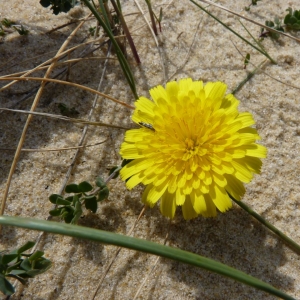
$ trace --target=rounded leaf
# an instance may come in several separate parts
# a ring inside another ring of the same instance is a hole
[[[78,186],[78,187],[81,193],[82,192],[88,192],[92,190],[93,188],[93,187],[89,182],[85,181],[81,182]]]
[[[65,191],[67,193],[80,193],[79,186],[77,184],[73,183],[74,184],[70,184],[66,186]]]
[[[109,190],[106,186],[105,188],[101,189],[98,195],[98,202],[102,201],[108,198],[109,194]]]
[[[63,197],[61,195],[57,194],[53,194],[49,196],[49,199],[51,203],[56,204],[56,202],[58,198],[63,199]]]
[[[101,177],[97,177],[96,180],[96,185],[101,188],[106,187],[106,183],[105,182]]]
[[[85,205],[86,209],[90,210],[94,213],[96,213],[97,209],[97,199],[95,196],[91,198],[86,198],[85,201]]]

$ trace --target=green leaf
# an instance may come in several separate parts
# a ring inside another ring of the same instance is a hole
[[[80,238],[123,247],[160,256],[171,259],[208,270],[233,279],[284,299],[290,300],[294,300],[294,298],[275,288],[269,284],[262,281],[243,272],[220,263],[211,259],[182,250],[163,245],[149,241],[100,230],[74,225],[64,224],[56,222],[40,220],[30,218],[26,218],[5,216],[0,216],[0,224],[54,233]]]
[[[274,24],[275,25],[273,21],[265,21],[265,25],[272,28],[273,26],[274,28]]]
[[[65,198],[64,199],[70,202],[73,202],[73,197],[75,196],[69,196]]]
[[[40,0],[40,4],[44,7],[49,7],[47,6],[51,5],[51,9],[55,15],[59,14],[61,12],[68,12],[77,2],[78,1],[70,0]]]
[[[20,254],[32,248],[33,246],[34,248],[35,242],[31,241],[28,241],[28,242],[19,248],[17,249],[17,253]]]
[[[79,114],[79,113],[74,107],[70,108],[65,104],[63,103],[58,103],[58,108],[60,109],[60,113],[64,116],[71,117],[77,117],[75,116]]]
[[[40,259],[44,254],[44,252],[39,250],[36,251],[28,258],[30,263],[31,263],[36,260]]]
[[[4,295],[8,296],[14,294],[15,292],[13,285],[5,278],[3,274],[0,274],[0,290]]]
[[[18,280],[24,285],[26,284],[26,279],[29,277],[26,275],[26,271],[25,273],[20,275],[21,276],[17,275],[11,274],[6,275],[6,277],[11,277]],[[22,276],[26,277],[24,278],[20,277]]]
[[[49,196],[49,199],[51,203],[56,204],[57,203],[57,199],[63,199],[63,197],[61,195],[57,194],[53,194]]]
[[[44,7],[46,7],[50,6],[51,2],[50,4],[50,0],[40,0],[40,4]]]
[[[78,186],[78,187],[81,193],[82,191],[83,193],[91,191],[93,188],[93,187],[89,182],[85,181],[83,182],[81,182]]]
[[[24,270],[15,269],[17,270],[12,270],[10,273],[10,275],[19,275],[24,274],[27,272]]]
[[[286,25],[288,29],[293,30],[300,30],[300,10],[297,10],[293,11],[293,10],[290,6],[286,11],[290,12],[285,16],[284,20],[284,24]]]
[[[65,191],[67,193],[80,193],[80,190],[77,184],[73,183],[74,184],[70,184],[66,186]]]
[[[102,201],[108,198],[109,194],[109,189],[106,187],[104,188],[99,191],[98,198],[98,202]]]
[[[106,187],[106,183],[105,182],[101,177],[97,177],[96,180],[96,185],[101,188]]]
[[[17,263],[13,263],[11,266],[10,264],[8,268],[7,266],[6,273],[7,274],[8,274],[12,272],[13,270],[18,269],[19,269],[19,267],[22,261],[23,260],[19,258],[16,262]]]
[[[43,258],[41,258],[35,262],[34,269],[31,270],[27,272],[28,275],[33,277],[43,273],[47,271],[52,265],[52,262],[50,260]]]
[[[96,213],[98,204],[97,205],[97,200],[96,196],[91,197],[93,198],[85,198],[85,205],[86,209],[90,210],[94,213]]]
[[[248,52],[245,58],[244,63],[245,65],[249,64],[250,59],[250,55]]]
[[[57,208],[59,209],[50,210],[49,213],[51,216],[60,216],[61,214],[61,209],[63,208]]]
[[[25,258],[22,262],[20,266],[23,270],[28,271],[32,269],[32,267],[28,258]]]
[[[18,254],[4,254],[2,257],[1,262],[2,264],[6,265],[10,263],[16,259],[18,258]]]
[[[68,213],[63,216],[64,221],[68,224],[72,222],[74,216],[73,215],[73,214]]]
[[[70,204],[71,203],[67,200],[61,198],[57,198],[56,204],[59,205],[65,205],[69,206]]]

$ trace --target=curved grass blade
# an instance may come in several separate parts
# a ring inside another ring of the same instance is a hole
[[[74,225],[27,218],[4,216],[0,216],[0,224],[20,227],[35,230],[42,231],[86,239],[99,242],[123,247],[160,256],[208,270],[233,279],[284,299],[291,300],[294,298],[266,283],[245,273],[218,262],[186,251],[159,244],[149,241],[100,230]]]

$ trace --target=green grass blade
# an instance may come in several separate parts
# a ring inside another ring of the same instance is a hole
[[[224,23],[208,11],[200,5],[193,0],[190,0],[190,2],[191,2],[210,16],[222,25],[227,29],[233,33],[249,45],[261,53],[269,59],[272,63],[277,64],[277,62],[268,55],[269,54],[263,51],[259,48],[257,47],[239,34]]]
[[[80,226],[34,219],[30,218],[26,218],[5,216],[0,216],[0,224],[20,227],[35,230],[65,235],[99,242],[123,247],[160,256],[195,266],[229,277],[233,279],[284,299],[290,300],[294,298],[266,283],[245,273],[208,258],[203,257],[189,252],[155,243],[150,241],[140,239],[100,230]]]
[[[120,64],[128,83],[136,99],[138,99],[139,98],[137,94],[134,78],[129,65],[116,40],[112,32],[110,27],[106,25],[106,24],[101,17],[99,13],[95,8],[92,3],[88,0],[83,0],[84,4],[88,7],[104,30],[110,39],[113,45]]]

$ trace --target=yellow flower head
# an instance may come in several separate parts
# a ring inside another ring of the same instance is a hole
[[[166,88],[158,86],[149,91],[154,102],[144,97],[140,97],[135,104],[136,108],[132,117],[133,121],[142,127],[127,131],[120,151],[121,157],[133,160],[121,169],[120,173],[123,180],[127,180],[126,186],[131,189],[140,183],[147,185],[141,200],[152,208],[159,199],[161,214],[170,218],[174,218],[176,206],[181,206],[184,218],[189,219],[194,218],[201,214],[206,217],[216,216],[216,208],[223,213],[233,205],[227,193],[240,200],[245,191],[243,183],[251,182],[254,173],[259,173],[262,163],[260,159],[266,157],[266,148],[261,145],[254,143],[261,138],[254,128],[248,127],[255,123],[250,113],[239,113],[237,109],[239,102],[232,94],[225,95],[227,87],[223,82],[209,82],[204,86],[202,81],[193,81],[189,78],[167,83]]]

